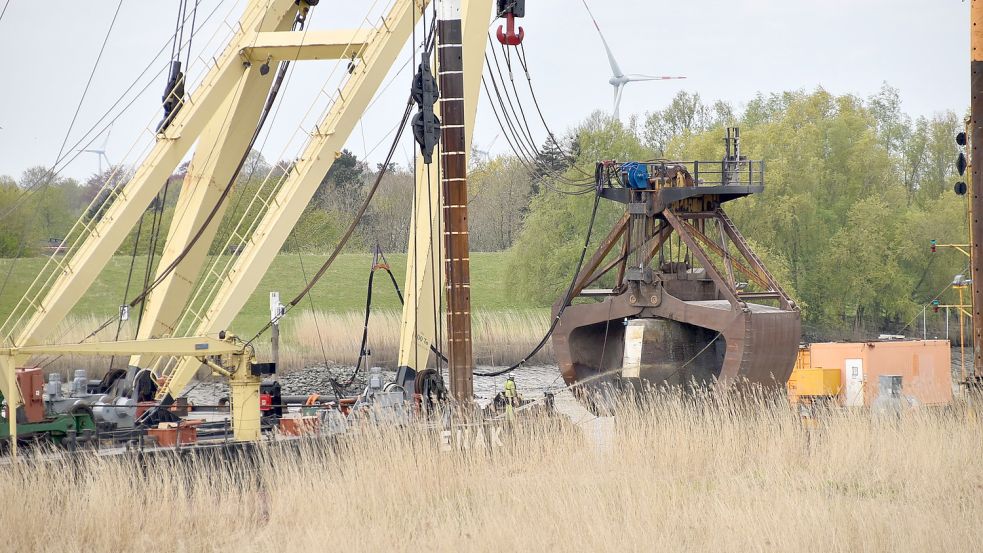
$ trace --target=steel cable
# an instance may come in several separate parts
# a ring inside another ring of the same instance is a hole
[[[563,302],[546,333],[533,350],[518,362],[501,370],[483,373],[474,373],[474,376],[483,377],[494,377],[510,372],[526,364],[528,360],[539,352],[551,336],[559,322],[560,318],[567,307],[571,304],[573,291],[584,262],[591,239],[594,225],[599,208],[600,195],[599,190],[595,196],[592,210],[582,251],[569,286],[564,296]]]

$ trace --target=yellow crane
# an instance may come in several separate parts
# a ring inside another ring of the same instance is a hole
[[[256,439],[259,425],[253,425],[253,395],[259,380],[244,373],[253,351],[225,340],[202,338],[224,332],[256,288],[384,80],[430,2],[426,0],[395,0],[382,20],[371,28],[316,30],[297,30],[319,0],[249,0],[232,36],[193,92],[175,94],[151,149],[124,186],[106,188],[95,218],[88,209],[65,239],[65,255],[52,256],[0,328],[0,381],[12,412],[19,401],[13,372],[35,354],[74,353],[100,355],[131,355],[130,365],[152,370],[160,385],[157,400],[172,398],[183,391],[203,362],[230,378],[233,388],[233,426],[237,439]],[[227,185],[238,173],[275,82],[269,64],[328,59],[349,61],[349,71],[332,104],[315,128],[290,171],[269,196],[253,198],[259,214],[251,230],[236,228],[232,238],[242,242],[237,256],[223,265],[208,256],[226,208]],[[96,279],[192,146],[196,145],[177,201],[175,222],[169,227],[158,269],[144,298],[144,312],[135,341],[62,345],[43,345]],[[412,216],[399,355],[400,366],[424,369],[436,336],[434,310],[443,282],[436,259],[442,260],[441,222],[442,187],[429,185],[434,174],[440,183],[442,166],[417,163],[415,211]],[[440,0],[441,13],[452,13],[461,20],[464,156],[470,151],[488,29],[493,16],[493,0]],[[199,344],[239,360],[225,367],[211,363],[194,349]]]

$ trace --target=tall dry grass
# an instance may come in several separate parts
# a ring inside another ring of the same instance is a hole
[[[580,426],[532,420],[504,440],[504,448],[442,452],[434,435],[412,430],[369,428],[333,447],[309,441],[298,455],[265,445],[258,464],[235,462],[217,467],[156,459],[144,470],[131,460],[88,458],[75,467],[52,464],[0,468],[0,497],[12,502],[0,511],[0,529],[12,551],[258,551],[275,550],[430,551],[978,551],[983,545],[983,426],[963,409],[914,411],[893,419],[873,419],[861,412],[832,413],[807,430],[781,398],[758,397],[687,400],[666,393],[620,414],[601,438]]]
[[[282,326],[280,352],[281,372],[286,373],[316,364],[354,365],[357,360],[365,315],[359,312],[331,313],[305,310],[293,313],[285,319]],[[536,345],[548,328],[550,322],[549,313],[543,310],[476,312],[473,322],[474,354],[476,363],[480,365],[506,365],[519,361]],[[398,361],[400,313],[395,311],[380,311],[371,313],[368,346],[372,353],[372,364],[394,368]],[[53,335],[58,343],[74,343],[87,338],[93,341],[106,341],[115,339],[117,324],[111,324],[90,339],[88,335],[105,321],[93,316],[70,316]],[[51,371],[61,371],[67,378],[73,369],[85,368],[92,378],[101,376],[109,366],[110,358],[104,357],[69,355],[64,357],[47,356],[34,360]],[[548,343],[531,361],[538,363],[553,363],[552,344]],[[264,359],[269,357],[271,349],[269,339],[265,337],[255,341],[258,356]],[[132,321],[126,321],[120,332],[120,339],[130,339],[134,334]],[[124,366],[127,360],[116,358],[114,367]]]
[[[281,335],[281,360],[286,370],[295,370],[312,363],[323,363],[324,359],[337,364],[354,364],[357,360],[364,322],[362,313],[350,312],[341,314],[305,311],[290,318]],[[473,320],[474,358],[478,365],[507,365],[518,361],[532,350],[549,327],[549,312],[540,311],[511,311],[477,312]],[[395,311],[373,312],[370,319],[368,346],[372,355],[372,364],[395,367],[398,361],[400,313]],[[542,363],[553,363],[552,345],[548,344],[532,360]],[[259,345],[259,351],[265,354],[268,350],[268,342]]]

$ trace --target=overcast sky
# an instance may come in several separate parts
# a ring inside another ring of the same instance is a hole
[[[621,67],[627,73],[686,75],[688,80],[629,84],[621,105],[622,116],[663,108],[678,90],[698,91],[706,100],[724,99],[740,107],[756,94],[822,86],[833,93],[873,94],[885,82],[900,89],[905,111],[916,117],[950,109],[962,114],[969,107],[968,3],[960,0],[688,0],[588,0]],[[27,167],[54,163],[117,6],[117,0],[50,1],[11,0],[0,22],[0,49],[4,54],[3,84],[0,88],[0,174],[18,176]],[[135,90],[149,86],[142,95],[127,94],[123,103],[136,99],[114,124],[105,148],[111,162],[137,163],[153,134],[146,130],[157,121],[164,76],[153,77],[166,67],[170,49],[154,60],[174,30],[178,0],[125,0],[65,149],[78,140],[148,66]],[[595,109],[611,110],[610,70],[601,43],[580,0],[527,0],[527,16],[522,22],[533,83],[548,122],[558,132],[574,126]],[[267,158],[293,157],[340,80],[332,62],[316,62],[297,67],[287,84],[282,104],[261,144]],[[381,92],[347,144],[353,152],[374,162],[384,158],[388,134],[403,110],[410,72],[396,67],[388,90]],[[225,34],[246,4],[245,0],[200,0],[198,33],[192,46],[192,58],[219,53]],[[311,19],[312,28],[353,27],[366,16],[376,22],[385,8],[370,0],[323,0]],[[475,135],[476,145],[502,154],[508,147],[483,97]],[[97,170],[97,155],[84,153],[64,168],[64,175],[83,179]],[[395,159],[403,165],[412,153],[408,137]],[[532,127],[540,142],[545,137],[541,126]],[[200,62],[189,77],[193,83],[202,69]],[[408,48],[397,65],[402,66],[410,57]],[[317,103],[305,118],[313,98]]]

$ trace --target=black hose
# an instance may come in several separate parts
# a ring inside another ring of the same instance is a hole
[[[571,297],[575,288],[591,240],[592,232],[599,206],[600,194],[599,189],[595,195],[594,203],[582,251],[570,284],[564,297],[563,303],[553,320],[547,332],[531,352],[518,362],[506,368],[496,371],[481,373],[473,373],[475,377],[494,377],[513,371],[521,366],[525,365],[527,361],[538,353],[550,338],[567,306],[569,306],[573,298]]]

